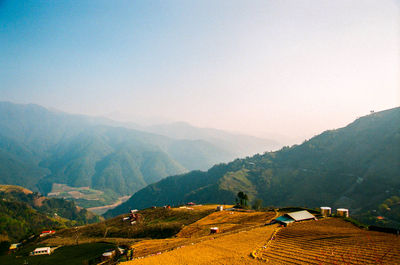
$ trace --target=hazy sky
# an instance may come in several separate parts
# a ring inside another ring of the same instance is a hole
[[[20,103],[35,103],[69,112],[96,115],[106,115],[135,119],[186,121],[198,126],[211,127],[260,135],[264,132],[304,136],[310,136],[326,130],[341,127],[359,116],[400,105],[400,3],[395,0],[322,0],[204,1],[166,1],[104,1],[96,0],[40,1],[0,0],[0,99]]]

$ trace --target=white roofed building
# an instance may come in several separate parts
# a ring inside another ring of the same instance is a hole
[[[52,251],[50,247],[42,247],[40,248],[36,248],[33,252],[32,250],[31,255],[49,255],[53,252]]]

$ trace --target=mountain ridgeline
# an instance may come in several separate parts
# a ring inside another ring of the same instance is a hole
[[[22,105],[5,102],[0,102],[0,184],[7,184],[20,185],[35,191],[39,191],[44,194],[51,192],[55,183],[64,184],[70,187],[87,187],[96,191],[102,191],[110,198],[115,198],[126,195],[130,195],[149,184],[171,175],[181,174],[196,169],[206,169],[218,162],[229,161],[238,156],[233,151],[201,139],[175,139],[153,133],[136,130],[129,128],[123,124],[108,119],[68,114],[57,111],[52,111],[37,105]]]
[[[283,206],[291,205],[312,207],[327,206],[350,208],[353,213],[379,212],[379,206],[386,200],[400,195],[400,108],[396,108],[361,117],[346,127],[340,129],[327,131],[299,145],[285,147],[278,151],[235,160],[229,163],[215,165],[207,171],[193,171],[182,175],[172,176],[150,185],[134,194],[128,201],[105,214],[106,217],[117,215],[126,211],[131,208],[144,208],[155,205],[176,204],[192,201],[199,203],[231,203],[235,201],[236,194],[241,190],[248,194],[250,200],[261,199],[264,205]],[[400,216],[392,220],[395,225],[400,225]]]
[[[276,141],[269,139],[262,139],[252,136],[228,133],[224,131],[210,128],[200,128],[194,127],[189,124],[182,122],[175,122],[177,123],[155,125],[146,127],[141,127],[142,130],[162,135],[173,138],[190,140],[203,139],[212,144],[237,155],[236,157],[244,157],[249,155],[253,155],[257,153],[263,153],[266,151],[276,150],[283,146]]]

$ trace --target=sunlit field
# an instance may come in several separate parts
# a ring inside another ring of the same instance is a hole
[[[302,223],[296,223],[280,230],[269,246],[262,252],[262,258],[269,263],[278,264],[384,264],[400,264],[400,237],[392,234],[364,230],[356,227],[350,223],[340,219],[332,218],[316,221],[310,221]]]

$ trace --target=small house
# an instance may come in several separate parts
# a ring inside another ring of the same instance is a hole
[[[33,252],[32,250],[31,255],[35,255],[33,256],[40,255],[50,255],[52,252],[50,247],[42,247],[40,248],[36,248]]]
[[[216,211],[223,211],[223,205],[218,205]]]
[[[211,235],[212,234],[219,233],[219,228],[217,227],[211,227],[210,230]]]

